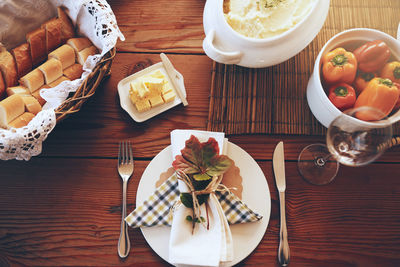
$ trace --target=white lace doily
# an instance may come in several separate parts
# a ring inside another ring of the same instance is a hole
[[[49,5],[48,0],[6,0],[8,1],[0,0],[0,42],[9,50],[25,42],[26,42],[25,35],[30,32],[40,27],[48,18],[56,16],[56,10],[53,5]]]
[[[99,50],[100,54],[89,57],[83,66],[84,72],[81,78],[74,81],[65,81],[56,87],[49,89],[42,89],[40,93],[43,98],[47,101],[41,112],[37,114],[27,126],[22,128],[9,130],[0,129],[0,159],[3,160],[15,159],[20,160],[28,160],[33,156],[40,154],[42,150],[42,143],[53,129],[56,124],[56,118],[54,110],[65,100],[70,92],[75,92],[90,73],[102,56],[112,49],[116,44],[119,37],[123,42],[124,38],[117,25],[116,19],[108,3],[104,0],[49,0],[47,4],[50,5],[50,10],[55,10],[54,7],[61,6],[65,7],[68,14],[78,29],[79,34],[88,37]],[[0,8],[7,8],[12,9],[6,5],[12,6],[14,13],[6,13],[12,18],[7,21],[12,21],[15,14],[23,14],[24,11],[18,12],[18,7],[24,8],[26,3],[33,1],[19,0],[10,0],[4,4],[0,3]],[[6,33],[0,31],[0,40],[8,37]],[[45,11],[49,14],[46,20],[52,18],[54,13]],[[13,41],[18,38],[12,35]],[[37,2],[43,5],[43,0]]]

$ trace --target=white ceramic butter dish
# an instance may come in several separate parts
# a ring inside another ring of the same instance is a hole
[[[178,105],[183,102],[179,96],[178,91],[179,89],[185,99],[186,97],[186,92],[184,84],[184,80],[182,74],[175,69],[167,71],[166,67],[164,65],[162,61],[158,63],[153,65],[140,71],[133,74],[121,80],[118,84],[118,91],[120,100],[120,104],[123,109],[137,122],[142,122],[151,118],[169,109]],[[157,71],[160,70],[165,76],[168,82],[172,88],[175,92],[176,96],[174,100],[170,102],[162,104],[158,106],[154,107],[147,111],[139,112],[131,101],[129,95],[130,87],[130,83],[138,79],[139,78]]]

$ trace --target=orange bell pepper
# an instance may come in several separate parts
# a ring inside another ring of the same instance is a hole
[[[377,76],[373,73],[368,73],[362,72],[360,71],[357,75],[354,84],[354,86],[356,90],[357,94],[360,94],[367,86],[369,82],[370,81]]]
[[[347,109],[352,108],[356,100],[356,95],[355,91],[353,87],[345,83],[341,83],[331,87],[329,91],[329,95],[328,97],[334,106],[338,108],[339,110],[343,111]]]
[[[399,89],[394,85],[392,81],[388,79],[378,78],[374,78],[369,82],[367,86],[359,96],[356,101],[354,107],[356,108],[364,106],[368,106],[379,110],[382,114],[377,115],[369,111],[361,111],[356,114],[357,118],[368,121],[375,120],[379,120],[385,117],[391,112],[399,98]]]
[[[394,62],[387,63],[383,68],[380,75],[383,78],[387,78],[396,83],[400,83],[400,62],[396,61],[392,61]]]
[[[393,110],[396,110],[400,108],[400,83],[395,83],[394,81],[394,85],[399,89],[399,98],[394,107]]]
[[[357,60],[359,69],[365,72],[375,72],[381,69],[385,65],[388,60],[390,56],[390,49],[384,41],[380,40],[376,40],[374,41],[368,42],[358,48],[353,52]]]
[[[347,51],[343,48],[337,48],[324,55],[322,59],[322,71],[324,80],[328,83],[331,84],[343,82],[349,84],[353,83],[356,74],[357,68],[357,61],[353,53]]]

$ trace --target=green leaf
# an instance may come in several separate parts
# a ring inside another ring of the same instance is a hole
[[[192,180],[192,182],[193,186],[196,191],[204,190],[208,185],[211,181],[212,180],[200,181]]]
[[[193,208],[193,199],[191,194],[189,193],[181,193],[180,195],[180,199],[183,205],[188,208]],[[197,196],[197,199],[199,203],[199,205],[202,205],[204,203],[205,203],[209,196],[209,194],[203,194]]]
[[[181,193],[180,195],[180,199],[183,205],[187,207],[188,208],[193,208],[193,199],[191,194],[189,193]]]
[[[193,177],[196,181],[204,181],[211,180],[212,177],[205,173],[203,174],[194,174]]]
[[[228,157],[224,155],[222,155],[220,156],[214,157],[206,172],[208,175],[213,176],[217,176],[221,175],[227,171],[230,167],[232,164],[232,160]]]
[[[204,203],[205,203],[209,196],[209,194],[201,194],[203,195],[198,195],[197,198],[200,206],[201,205]]]
[[[195,218],[194,222],[197,223],[203,223],[205,222],[205,218],[201,216],[199,220],[199,218]],[[187,214],[186,219],[187,221],[192,222],[193,222],[193,220],[192,216],[188,215]]]

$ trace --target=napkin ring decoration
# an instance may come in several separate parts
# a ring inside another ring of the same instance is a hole
[[[188,189],[187,192],[180,192],[180,201],[176,202],[176,206],[181,204],[193,210],[192,216],[187,216],[186,220],[192,222],[192,232],[193,234],[196,223],[199,223],[208,229],[209,225],[207,204],[205,207],[207,219],[202,216],[200,206],[208,201],[209,195],[219,191],[229,191],[228,188],[221,184],[223,174],[229,169],[233,162],[227,155],[219,155],[219,148],[218,143],[214,138],[210,138],[205,142],[201,142],[193,135],[185,142],[185,146],[181,151],[181,155],[177,155],[172,164],[176,172],[177,178],[185,183]]]

